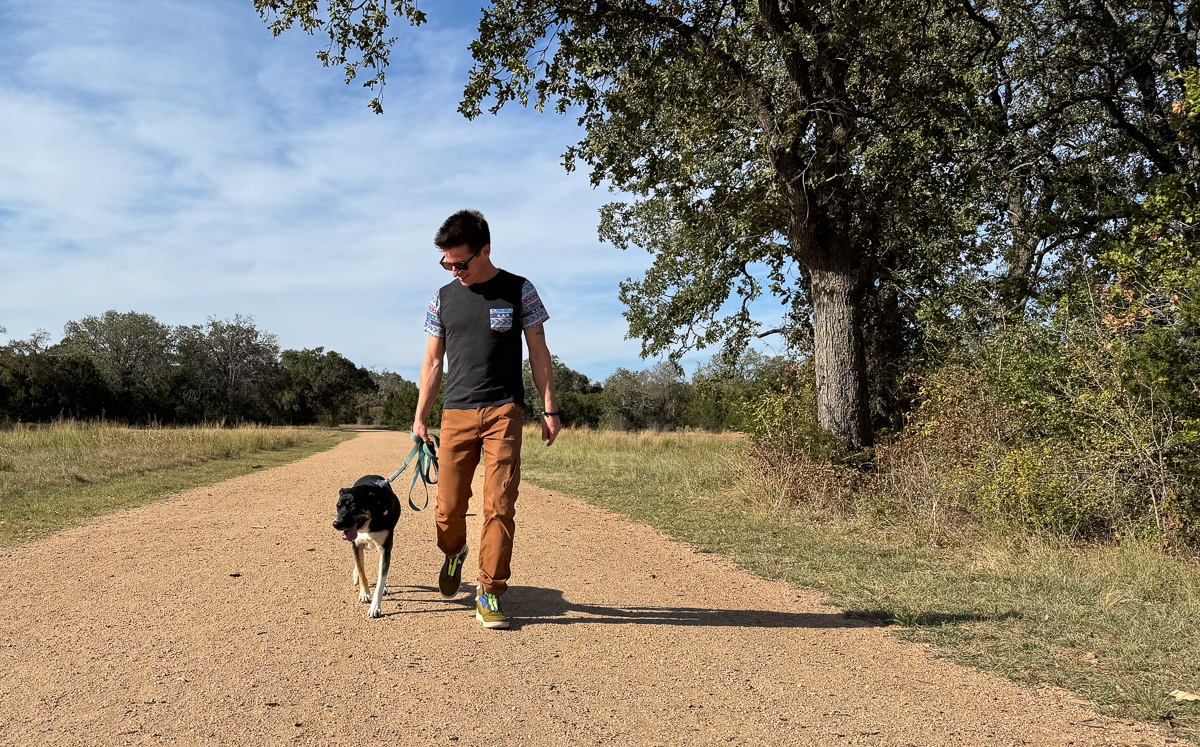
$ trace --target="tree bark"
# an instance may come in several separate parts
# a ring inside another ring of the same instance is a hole
[[[818,424],[832,433],[849,450],[857,450],[873,445],[873,437],[869,418],[866,362],[862,331],[863,325],[863,286],[858,272],[852,270],[811,268],[814,338],[814,359],[816,379]]]

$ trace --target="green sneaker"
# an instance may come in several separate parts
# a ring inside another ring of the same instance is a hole
[[[438,582],[441,596],[448,599],[456,596],[459,592],[460,587],[463,561],[468,553],[468,548],[465,544],[462,549],[455,555],[448,555],[441,569]]]
[[[491,629],[506,629],[510,627],[510,618],[500,611],[500,599],[492,594],[485,592],[481,587],[477,587],[476,594],[476,619],[481,622],[484,628]]]

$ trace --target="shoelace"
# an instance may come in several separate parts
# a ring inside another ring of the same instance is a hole
[[[477,597],[477,601],[481,604],[485,611],[492,611],[494,612],[499,610],[498,600],[495,595],[486,592]]]

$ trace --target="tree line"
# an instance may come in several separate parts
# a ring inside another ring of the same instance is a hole
[[[163,423],[366,424],[405,429],[412,425],[419,394],[417,384],[392,371],[369,371],[336,352],[323,349],[281,350],[275,335],[259,329],[252,318],[236,315],[229,319],[210,318],[205,324],[173,327],[143,313],[110,311],[65,324],[62,339],[52,344],[46,331],[0,346],[0,423],[45,422],[61,418]],[[785,360],[749,352],[733,367],[715,360],[699,367],[689,381],[680,365],[667,360],[639,372],[620,368],[600,384],[553,357],[554,381],[565,426],[629,429],[739,429],[746,404],[784,378]],[[526,419],[534,423],[542,413],[527,361],[525,365]],[[442,407],[439,396],[429,421],[440,424]]]
[[[203,325],[171,326],[143,313],[110,311],[65,324],[62,339],[52,343],[47,332],[40,330],[24,340],[13,340],[0,347],[0,422],[43,422],[59,418],[104,419],[136,423],[258,422],[262,423],[334,425],[357,420],[362,408],[361,396],[376,390],[376,375],[335,352],[322,349],[280,350],[276,336],[258,328],[252,318],[236,315],[230,319],[211,318]]]

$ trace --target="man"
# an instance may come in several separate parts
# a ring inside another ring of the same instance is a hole
[[[486,629],[508,628],[511,620],[500,610],[500,600],[507,589],[513,543],[515,507],[518,493],[524,398],[521,334],[527,341],[534,383],[545,405],[541,438],[550,446],[562,429],[553,389],[552,365],[542,326],[549,316],[531,282],[493,266],[488,225],[479,211],[462,210],[446,220],[433,241],[444,254],[441,264],[455,279],[438,290],[430,304],[424,328],[429,337],[420,379],[420,392],[413,433],[428,441],[426,420],[443,380],[443,358],[448,359],[439,455],[440,471],[436,513],[438,547],[446,556],[438,579],[441,596],[452,599],[459,591],[463,561],[467,555],[466,519],[473,475],[482,455],[485,464],[483,526],[480,540],[476,616]]]

